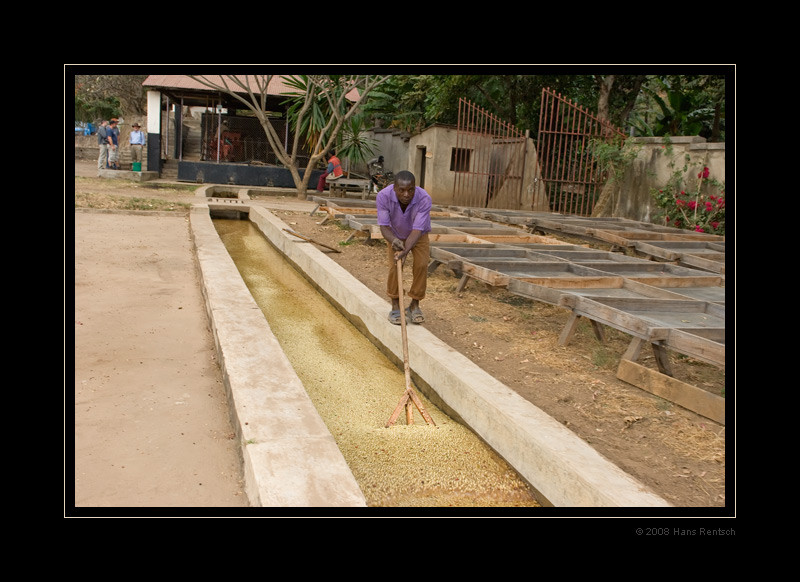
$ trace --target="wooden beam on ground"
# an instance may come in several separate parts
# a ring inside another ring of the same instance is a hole
[[[617,374],[618,378],[650,393],[665,399],[721,424],[725,425],[725,399],[719,396],[671,377],[667,376],[629,360],[622,359]]]

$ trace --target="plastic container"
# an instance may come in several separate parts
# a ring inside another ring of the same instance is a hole
[[[139,162],[133,162],[132,165],[132,171],[139,172],[141,171],[141,163]]]

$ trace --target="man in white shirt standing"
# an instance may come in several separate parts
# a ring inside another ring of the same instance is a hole
[[[140,129],[140,125],[137,123],[133,123],[130,135],[131,159],[133,163],[141,163],[143,158],[143,148],[145,144],[145,135]]]

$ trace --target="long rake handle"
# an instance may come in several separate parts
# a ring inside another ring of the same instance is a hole
[[[401,315],[401,329],[406,389],[404,394],[386,425],[387,428],[394,423],[403,407],[405,407],[406,415],[406,421],[408,425],[413,424],[413,406],[416,405],[421,414],[427,423],[435,426],[435,423],[425,409],[423,404],[416,393],[411,382],[408,349],[408,344],[403,292],[402,267],[402,261],[398,258],[396,262],[398,286],[399,300]]]

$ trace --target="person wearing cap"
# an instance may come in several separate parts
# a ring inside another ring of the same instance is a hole
[[[140,129],[140,125],[137,123],[133,123],[130,135],[131,159],[133,163],[141,163],[143,156],[143,148],[145,144],[145,138],[144,134]]]

